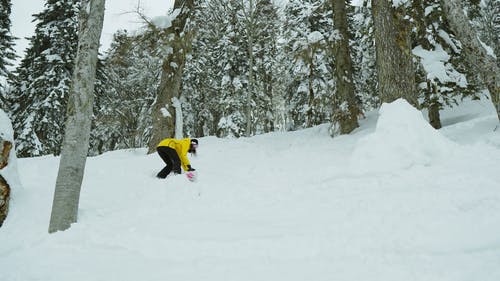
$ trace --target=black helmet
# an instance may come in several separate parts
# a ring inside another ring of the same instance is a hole
[[[196,150],[198,146],[198,140],[196,139],[191,139],[190,144],[189,152],[194,153],[196,153]]]

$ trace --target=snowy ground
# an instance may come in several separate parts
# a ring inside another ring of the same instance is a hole
[[[0,281],[7,281],[93,281],[164,280],[183,281],[285,281],[360,280],[401,281],[496,281],[500,280],[500,129],[493,131],[498,122],[488,101],[467,103],[443,114],[444,129],[437,131],[429,127],[420,113],[401,101],[385,106],[379,112],[371,112],[353,134],[330,139],[327,125],[297,132],[269,134],[250,138],[232,139],[200,138],[199,155],[191,160],[199,175],[199,182],[189,183],[184,176],[174,176],[162,181],[153,177],[163,164],[157,155],[145,155],[145,150],[116,151],[89,159],[81,195],[79,221],[66,231],[50,235],[47,232],[59,158],[52,157],[19,159],[17,163],[23,186],[13,190],[10,215],[0,231]]]

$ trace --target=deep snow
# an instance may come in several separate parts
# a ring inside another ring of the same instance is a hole
[[[153,177],[162,167],[161,159],[155,154],[145,156],[145,149],[116,151],[88,159],[80,202],[79,221],[68,230],[49,235],[47,231],[59,158],[50,156],[17,160],[21,184],[13,189],[10,214],[0,232],[0,281],[61,280],[83,281],[104,280],[252,281],[391,280],[452,281],[469,280],[500,281],[500,129],[494,130],[499,122],[489,101],[468,101],[459,107],[443,112],[443,129],[437,131],[430,127],[421,113],[400,100],[383,106],[379,112],[368,113],[360,128],[350,135],[330,139],[327,124],[298,132],[274,133],[248,138],[233,139],[201,138],[198,156],[190,160],[198,172],[198,182],[192,184],[183,176],[171,176],[162,181]]]

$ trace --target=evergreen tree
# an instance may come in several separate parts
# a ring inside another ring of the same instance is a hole
[[[211,1],[202,1],[199,9],[197,9],[194,19],[196,28],[196,35],[192,44],[192,51],[186,64],[186,69],[183,82],[183,90],[185,94],[187,111],[192,113],[186,115],[185,124],[186,122],[187,135],[199,136],[206,135],[217,135],[219,133],[219,122],[222,117],[223,108],[220,102],[223,98],[223,92],[230,90],[222,86],[223,77],[227,71],[226,67],[228,58],[227,53],[230,48],[230,42],[227,36],[227,30],[230,30],[229,21],[229,17],[230,7],[226,1],[218,0]]]
[[[429,119],[430,124],[435,128],[441,128],[439,112],[445,105],[454,105],[463,97],[469,95],[474,95],[477,91],[475,79],[475,75],[467,64],[462,51],[462,44],[454,36],[446,20],[441,6],[438,0],[418,0],[412,2],[413,17],[416,24],[416,30],[413,41],[415,46],[412,51],[418,59],[419,63],[418,71],[416,76],[421,106],[428,109]]]
[[[351,25],[354,35],[353,34],[354,39],[352,43],[354,67],[354,78],[356,89],[358,102],[364,112],[370,110],[380,107],[380,98],[378,90],[378,81],[373,77],[377,77],[376,58],[375,50],[373,18],[368,4],[369,0],[364,0],[361,6],[355,8],[353,20]]]
[[[151,108],[159,82],[162,61],[161,42],[165,41],[163,34],[156,29],[149,28],[141,34],[136,36],[129,36],[126,31],[119,31],[115,33],[114,38],[104,62],[105,66],[105,73],[107,77],[106,90],[96,97],[94,113],[95,117],[91,138],[91,154],[97,154],[111,150],[142,147],[147,146],[151,133]]]
[[[195,36],[192,43],[192,51],[186,63],[186,70],[183,79],[183,88],[186,110],[191,113],[186,115],[185,121],[186,123],[187,135],[192,135],[196,136],[205,135],[216,135],[219,131],[219,121],[222,115],[222,106],[220,102],[225,94],[224,92],[231,89],[222,87],[222,82],[224,74],[227,70],[225,67],[227,63],[230,42],[228,38],[228,30],[232,30],[229,24],[230,20],[231,3],[220,0],[202,1],[194,16],[196,28]]]
[[[288,70],[291,77],[295,77],[287,87],[286,98],[288,105],[288,128],[293,130],[320,124],[330,120],[331,114],[331,104],[334,81],[332,74],[333,61],[330,46],[334,37],[332,32],[333,27],[330,2],[303,0],[290,0],[285,8],[284,40],[286,40],[286,51],[292,62]]]
[[[288,95],[287,94],[289,86],[293,84],[294,78],[290,69],[290,65],[292,65],[293,59],[287,51],[287,40],[284,39],[285,33],[284,23],[285,19],[284,10],[279,8],[278,13],[279,23],[276,45],[276,54],[273,58],[274,61],[272,67],[274,76],[273,81],[274,81],[273,88],[273,101],[274,131],[284,131],[293,129],[292,122],[291,123],[288,114],[289,110],[289,103],[287,100]]]
[[[279,102],[278,81],[277,77],[282,74],[277,70],[280,61],[277,60],[278,50],[277,39],[279,36],[279,29],[280,25],[278,12],[276,6],[269,0],[261,0],[256,3],[255,17],[256,21],[254,29],[256,30],[254,41],[254,54],[255,60],[254,64],[255,70],[255,89],[254,87],[255,95],[254,101],[256,106],[253,109],[253,113],[255,128],[253,128],[255,134],[267,133],[275,130],[276,126],[275,122],[278,111],[277,107]]]
[[[482,41],[488,45],[493,51],[497,59],[497,65],[500,65],[500,0],[483,0],[479,12],[477,19],[476,19],[478,23],[477,26],[479,30]]]
[[[248,115],[246,111],[248,102],[247,98],[248,92],[248,61],[246,57],[248,49],[248,42],[245,38],[245,32],[241,20],[244,16],[243,11],[242,1],[236,0],[229,0],[225,11],[228,16],[228,24],[226,28],[225,33],[221,39],[222,44],[227,43],[225,49],[223,50],[225,59],[222,62],[221,66],[223,70],[221,84],[221,92],[219,97],[219,101],[221,109],[221,115],[218,124],[217,136],[232,136],[237,137],[244,136],[246,131]]]
[[[239,0],[231,1],[216,0],[203,2],[203,7],[199,9],[195,17],[197,29],[195,40],[193,40],[193,51],[187,64],[184,80],[184,89],[187,108],[192,114],[188,115],[187,122],[194,130],[191,134],[198,135],[214,134],[220,136],[239,136],[270,131],[274,129],[273,98],[276,79],[273,73],[276,60],[276,37],[278,32],[277,13],[276,8],[269,0],[260,0],[252,1],[252,6],[243,6],[244,2]]]
[[[440,2],[449,24],[455,35],[463,45],[463,51],[468,63],[480,77],[483,84],[489,91],[492,103],[496,110],[498,117],[500,121],[500,70],[496,59],[493,54],[490,54],[479,39],[477,32],[473,27],[469,19],[464,13],[464,9],[462,1],[458,0],[453,2],[440,0]]]
[[[77,31],[77,17],[80,1],[72,0],[48,0],[43,11],[33,16],[37,22],[34,34],[30,39],[30,46],[15,73],[16,75],[11,82],[14,90],[8,100],[11,104],[13,121],[16,138],[16,144],[18,155],[22,157],[46,154],[59,154],[63,135],[67,100],[78,40]]]
[[[16,57],[15,52],[13,48],[15,38],[11,35],[10,31],[11,23],[10,19],[11,9],[11,0],[0,0],[0,94],[1,102],[0,106],[3,108],[4,107],[3,92],[3,83],[10,75],[9,66],[12,66],[12,62]]]

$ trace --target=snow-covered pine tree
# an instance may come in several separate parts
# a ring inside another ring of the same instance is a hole
[[[375,48],[373,19],[369,5],[369,0],[364,0],[360,6],[355,7],[352,23],[350,27],[354,34],[354,38],[352,44],[354,67],[354,77],[358,101],[362,107],[363,111],[371,110],[380,107],[380,98],[378,90],[378,80],[374,77],[377,77],[376,59]]]
[[[216,101],[218,74],[215,70],[214,64],[221,58],[221,54],[216,52],[214,47],[216,38],[220,38],[220,34],[223,24],[223,17],[217,9],[222,10],[221,6],[217,5],[216,1],[201,1],[194,13],[192,19],[196,27],[195,34],[191,44],[191,53],[186,59],[186,65],[184,71],[182,86],[183,96],[189,101],[186,102],[184,124],[186,127],[186,134],[192,136],[200,136],[213,134],[216,130],[216,124],[214,120],[217,114],[215,105]]]
[[[111,150],[129,148],[146,147],[150,138],[151,122],[151,107],[158,87],[164,48],[161,42],[165,42],[164,34],[158,30],[148,28],[142,33],[135,36],[128,35],[126,31],[119,31],[115,34],[109,50],[104,61],[107,78],[106,89],[101,95],[96,96],[94,111],[95,119],[91,136],[91,154],[98,154]]]
[[[247,3],[253,7],[245,6],[243,1],[216,1],[203,1],[203,7],[199,9],[195,18],[197,29],[196,36],[192,46],[193,50],[187,65],[184,80],[184,89],[188,107],[192,114],[188,114],[187,128],[193,127],[195,131],[194,135],[207,134],[214,134],[220,136],[239,136],[269,131],[273,129],[272,100],[274,78],[272,74],[273,61],[276,61],[276,36],[278,26],[275,6],[269,0],[257,0]],[[252,63],[252,71],[249,70]]]
[[[254,74],[255,60],[254,51],[254,42],[257,32],[256,25],[255,0],[249,0],[242,4],[242,15],[243,17],[241,21],[244,32],[247,49],[247,58],[248,68],[246,92],[245,99],[245,117],[246,121],[245,134],[248,137],[252,135],[253,127],[253,119],[252,108],[255,107],[255,100],[256,82]]]
[[[80,1],[72,0],[47,0],[43,11],[33,16],[37,22],[34,34],[30,39],[30,44],[20,64],[15,72],[15,76],[11,82],[13,88],[9,100],[11,107],[10,115],[13,120],[14,129],[16,134],[16,144],[18,156],[22,157],[46,154],[59,154],[62,141],[66,114],[66,105],[78,40],[77,31],[77,17]]]
[[[225,11],[228,18],[228,23],[223,36],[219,42],[225,46],[223,51],[225,58],[220,65],[223,69],[222,78],[220,82],[221,88],[219,99],[221,115],[218,121],[218,125],[217,136],[223,136],[240,137],[245,135],[247,124],[247,112],[248,78],[248,61],[246,57],[248,48],[248,42],[245,38],[245,33],[242,20],[243,16],[243,2],[239,0],[228,0]]]
[[[216,135],[221,137],[230,136],[239,137],[245,134],[247,122],[246,115],[246,104],[248,81],[248,60],[246,56],[248,48],[241,19],[244,18],[243,12],[242,1],[238,0],[213,0],[204,2],[196,17],[197,32],[192,45],[193,49],[188,64],[184,81],[184,89],[190,114],[188,114],[187,127],[192,127],[194,135],[205,134]]]
[[[467,62],[479,76],[483,85],[487,88],[490,94],[491,100],[496,110],[498,117],[500,121],[500,69],[494,54],[488,50],[480,40],[477,32],[473,27],[469,19],[464,12],[463,2],[461,0],[451,1],[447,1],[441,0],[440,2],[447,20],[450,24],[450,28],[463,45],[462,49],[467,60]]]
[[[418,58],[417,79],[418,90],[422,108],[428,109],[429,121],[432,126],[437,129],[441,128],[439,111],[446,105],[450,106],[455,104],[464,96],[476,94],[477,90],[474,74],[466,62],[462,50],[462,45],[454,36],[446,20],[439,0],[417,0],[412,2],[413,21],[416,27],[413,37],[413,54]]]
[[[274,58],[275,63],[272,66],[274,76],[273,79],[274,82],[272,99],[273,105],[274,127],[274,131],[285,131],[289,129],[288,122],[288,114],[287,89],[293,84],[294,78],[289,70],[293,60],[286,51],[287,43],[284,39],[284,13],[283,9],[278,9],[279,23],[276,45],[276,54]]]
[[[11,24],[10,16],[11,12],[11,0],[0,0],[0,107],[6,110],[4,102],[4,83],[10,75],[10,70],[7,68],[13,65],[13,60],[15,60],[16,56],[13,46],[14,46],[14,38],[10,32]]]
[[[500,65],[500,0],[483,0],[480,5],[479,12],[475,20],[477,23],[477,27],[479,31],[481,40],[489,46],[493,51],[497,59],[497,65]]]
[[[268,0],[252,0],[248,1],[242,1],[242,12],[239,21],[243,33],[241,34],[242,42],[247,47],[246,54],[246,63],[248,66],[245,72],[247,84],[244,88],[246,89],[245,114],[246,124],[245,131],[245,135],[248,136],[271,130],[273,118],[272,109],[272,84],[273,80],[271,67],[274,56],[276,42],[277,24],[276,26],[277,14],[276,9],[273,3]]]
[[[255,16],[255,20],[254,55],[255,80],[254,95],[254,101],[256,106],[253,108],[254,130],[255,134],[259,134],[274,131],[276,127],[275,123],[276,117],[279,113],[278,106],[280,100],[277,82],[277,76],[282,74],[277,71],[278,64],[282,62],[277,60],[278,48],[277,41],[279,37],[279,29],[280,25],[277,7],[269,0],[256,0]]]
[[[292,62],[289,68],[290,76],[294,78],[287,87],[286,97],[288,110],[288,129],[294,130],[320,124],[330,120],[332,108],[331,104],[334,81],[332,74],[333,60],[329,41],[333,39],[333,27],[331,11],[329,1],[305,0],[290,0],[285,7],[284,39],[286,43],[285,50]]]
[[[201,1],[198,9],[196,9],[193,19],[196,22],[193,24],[196,28],[195,36],[192,43],[192,51],[187,59],[183,80],[183,96],[186,100],[185,105],[185,117],[184,122],[187,135],[194,136],[214,135],[216,134],[221,113],[219,102],[221,91],[221,83],[224,71],[222,66],[225,61],[225,51],[227,48],[227,40],[223,40],[225,29],[228,23],[228,19],[225,6],[222,1],[215,0],[211,1]]]

